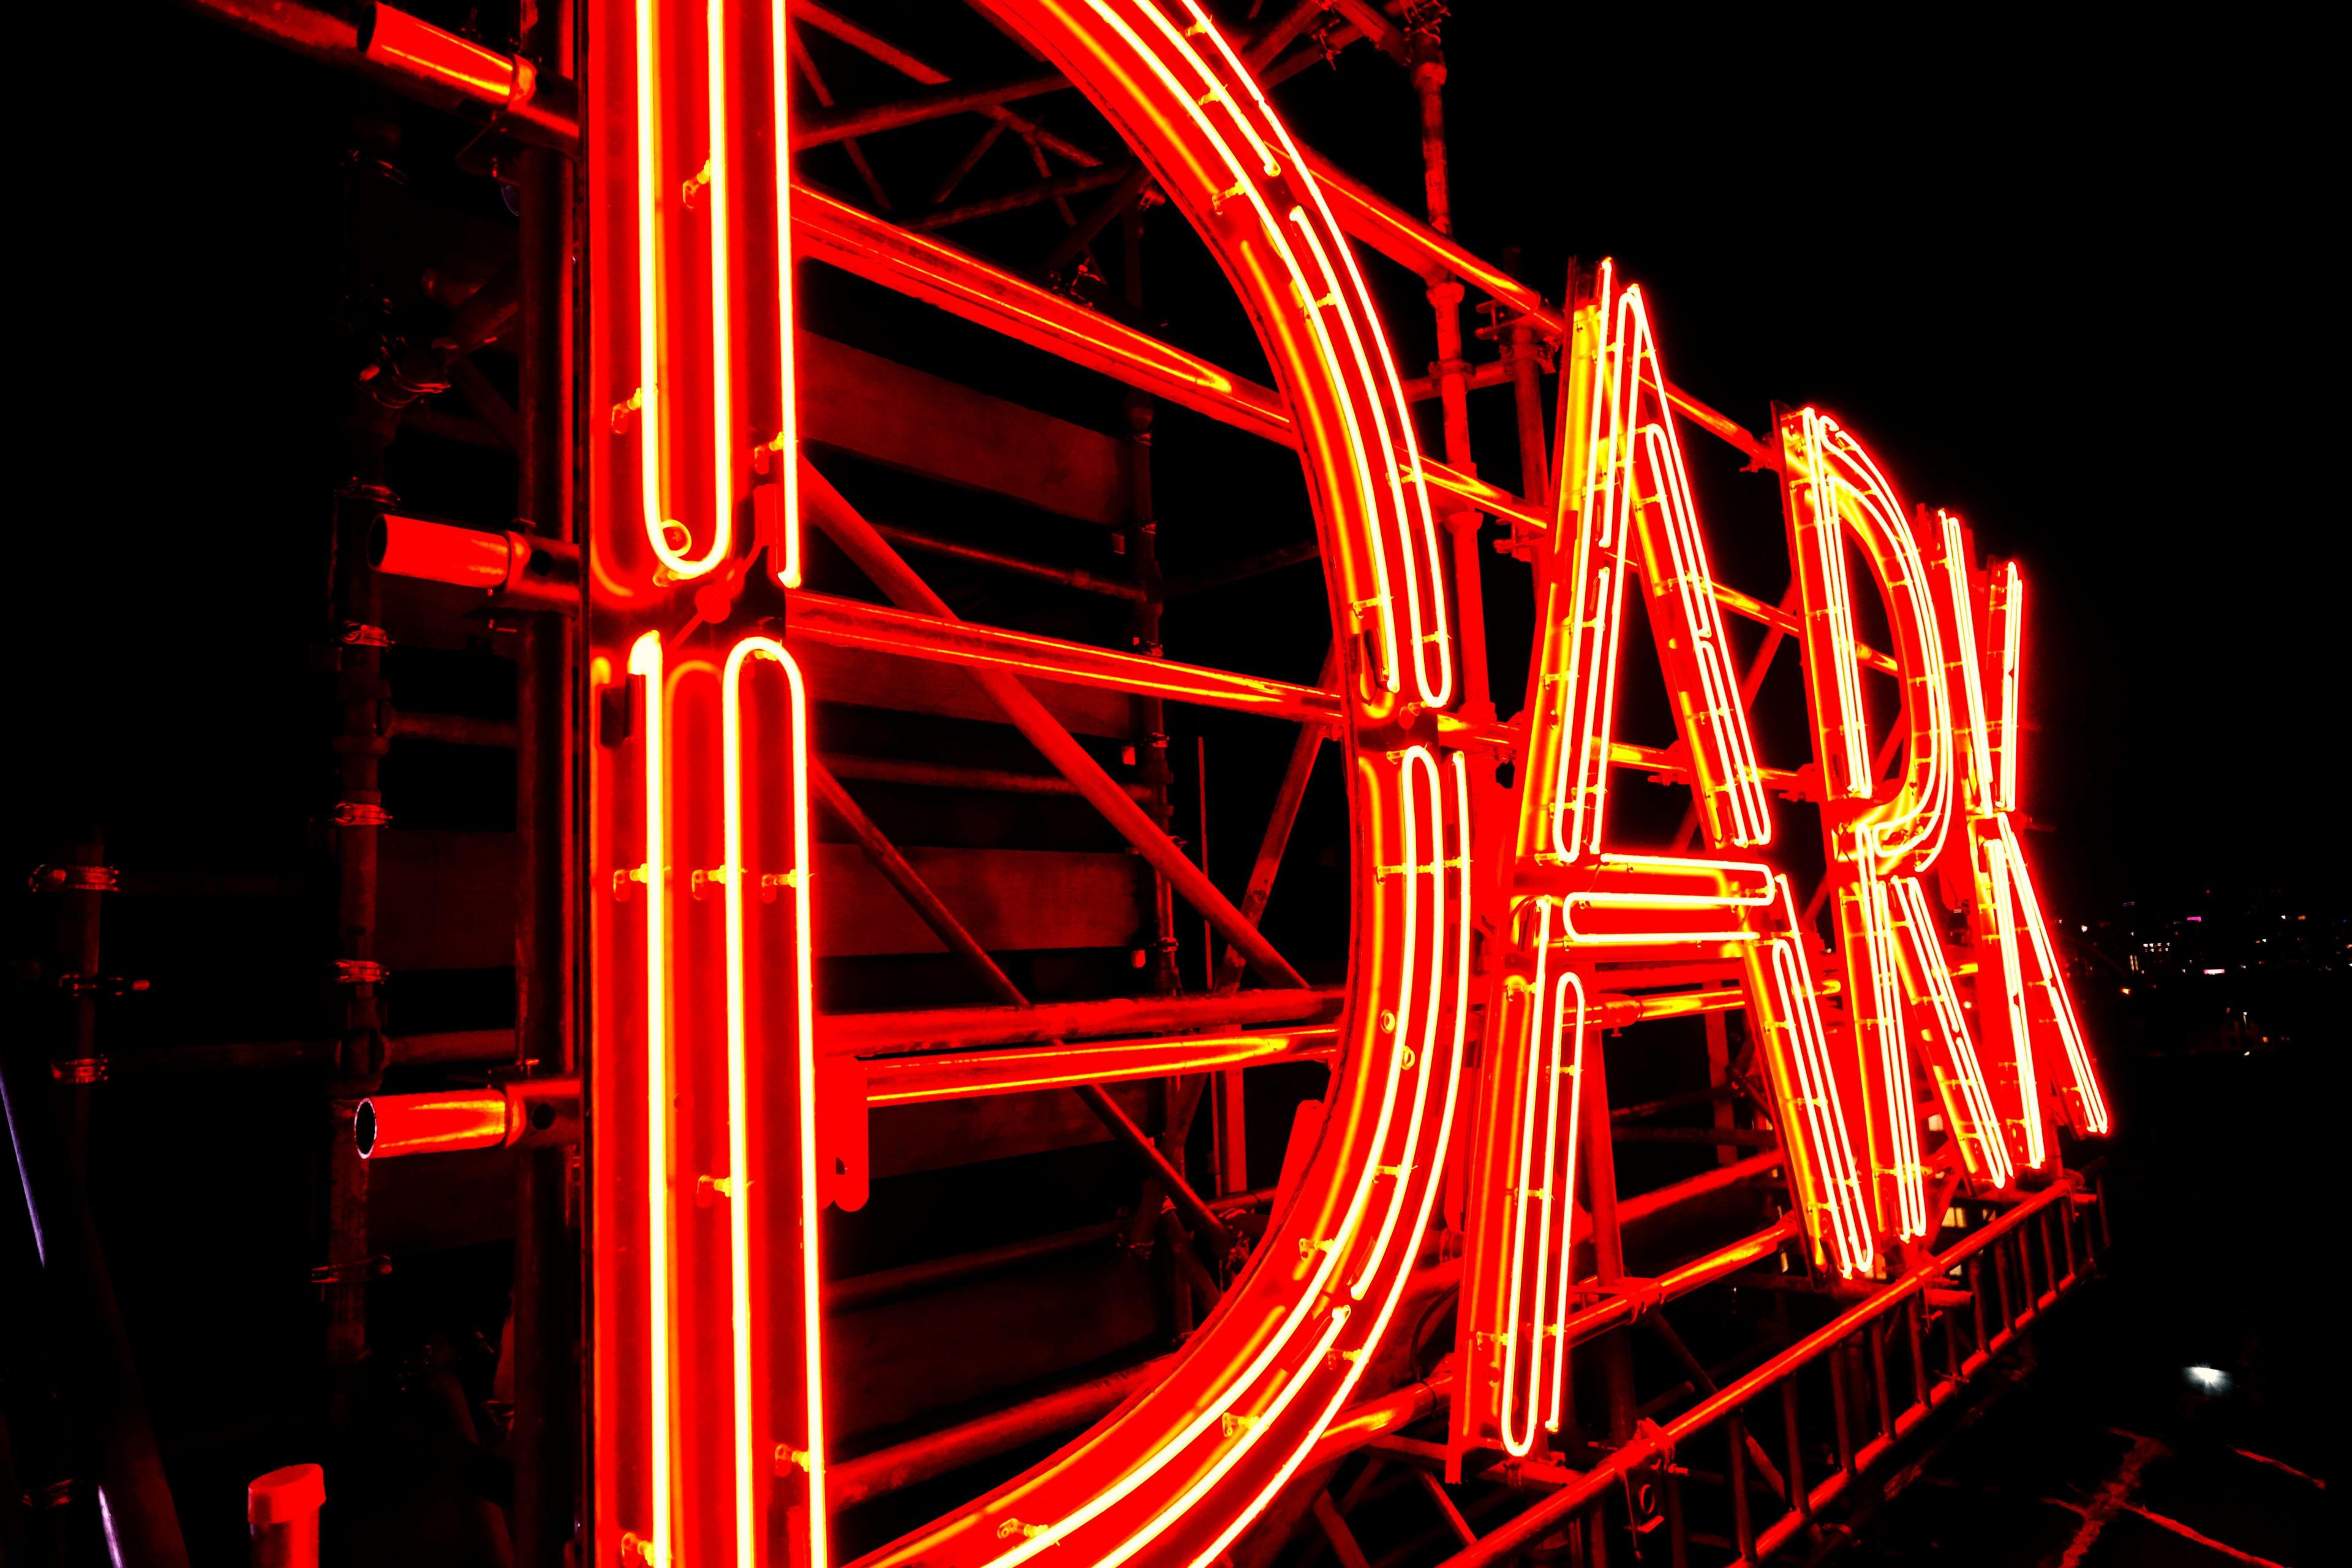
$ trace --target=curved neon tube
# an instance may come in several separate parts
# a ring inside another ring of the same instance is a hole
[[[703,575],[726,556],[731,542],[731,509],[722,503],[716,509],[710,547],[697,557],[670,545],[667,529],[686,526],[668,518],[664,495],[666,396],[662,374],[663,300],[667,292],[660,235],[661,137],[657,0],[638,0],[635,10],[636,216],[639,376],[637,426],[640,432],[642,506],[647,542],[664,569],[679,581]],[[709,46],[719,79],[712,87],[714,131],[723,125],[724,95],[719,0],[712,0],[709,11]],[[711,159],[714,237],[724,238],[720,180],[725,162],[722,133],[714,143]],[[721,501],[731,498],[732,461],[725,451],[730,421],[719,419],[720,462],[716,482]],[[713,295],[714,347],[719,349],[720,379],[726,375],[724,294]],[[732,391],[721,389],[719,408],[726,408]],[[723,258],[716,281],[724,284]]]
[[[794,1068],[797,1075],[802,1298],[801,1331],[804,1373],[804,1460],[809,1481],[810,1563],[821,1566],[829,1561],[824,1499],[824,1425],[822,1398],[816,1097],[809,827],[808,821],[806,691],[799,667],[781,643],[754,636],[736,644],[724,663],[721,691],[730,1166],[734,1184],[730,1208],[731,1339],[734,1380],[737,1548],[739,1568],[759,1568],[761,1536],[759,1504],[771,1470],[761,1460],[775,1446],[753,1428],[759,1372],[754,1354],[753,1259],[749,1189],[752,1170],[748,1069],[747,942],[744,890],[753,875],[744,854],[741,696],[747,665],[756,658],[779,665],[787,681],[792,780],[792,859],[788,879],[794,903]]]

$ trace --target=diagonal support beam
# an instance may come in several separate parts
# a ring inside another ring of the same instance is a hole
[[[934,67],[812,0],[803,0],[794,6],[794,16],[924,86],[940,87],[950,85],[950,79]],[[997,104],[990,104],[978,110],[1003,129],[1009,130],[1081,166],[1092,167],[1103,161],[1093,153]]]
[[[1160,875],[1272,984],[1305,987],[1307,983],[1129,795],[1012,673],[990,668],[970,668],[967,672],[1057,772],[1061,772]],[[957,620],[951,609],[813,466],[801,463],[803,503],[808,514],[898,605],[950,622]]]
[[[973,971],[992,993],[1008,1005],[1027,1008],[1030,1001],[820,762],[811,758],[808,775],[818,798],[848,828],[861,848],[939,939]],[[1235,1237],[1183,1179],[1158,1147],[1097,1084],[1074,1085],[1074,1090],[1120,1142],[1148,1168],[1202,1240],[1212,1245],[1220,1258],[1233,1253]]]
[[[1322,725],[1310,723],[1303,726],[1295,741],[1248,881],[1241,908],[1242,915],[1255,927],[1260,923],[1328,730]],[[1228,945],[1220,963],[1216,989],[1227,993],[1238,987],[1245,963],[1243,954]],[[1328,655],[1318,684],[1328,689],[1339,679],[1337,646]]]

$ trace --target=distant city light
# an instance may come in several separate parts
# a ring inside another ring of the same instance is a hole
[[[2221,1369],[2204,1365],[2193,1365],[2184,1369],[2187,1381],[2193,1386],[2205,1393],[2221,1394],[2228,1392],[2231,1384],[2231,1376]]]
[[[2221,975],[2226,973],[2226,969],[2220,967],[2208,967],[2201,970],[2205,975]]]

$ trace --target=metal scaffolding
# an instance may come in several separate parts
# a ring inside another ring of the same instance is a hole
[[[842,358],[824,372],[866,395],[793,455],[802,514],[827,543],[825,587],[784,592],[790,647],[850,674],[812,679],[820,728],[806,775],[820,834],[817,965],[887,959],[904,995],[811,1021],[828,1118],[896,1114],[937,1114],[938,1169],[1108,1142],[1126,1161],[1114,1219],[1037,1225],[976,1247],[899,1237],[923,1256],[825,1281],[822,1312],[843,1335],[835,1396],[880,1409],[829,1474],[838,1538],[882,1543],[1082,1430],[1171,1375],[1298,1187],[1282,1137],[1304,1072],[1337,1070],[1349,1041],[1329,965],[1283,952],[1265,923],[1319,760],[1351,712],[1340,645],[1309,684],[1170,658],[1170,611],[1318,559],[1315,544],[1281,543],[1187,575],[1162,568],[1160,550],[1196,521],[1154,504],[1171,408],[1287,448],[1301,438],[1283,394],[1150,331],[1145,215],[1168,203],[1147,164],[1080,126],[1059,70],[975,79],[955,56],[961,32],[893,39],[856,8],[793,0],[793,259],[847,275],[1111,384],[1097,424],[1110,488],[1094,500],[1120,559],[1076,563],[975,541],[950,519],[872,516],[855,500],[861,462],[999,496],[1034,497],[1058,423],[1033,411],[984,464],[960,468],[849,428],[894,399],[942,443],[966,412],[922,372]],[[605,1498],[621,1473],[591,1451],[599,1333],[617,1278],[594,1260],[598,1098],[593,969],[616,960],[599,920],[665,892],[617,872],[588,773],[646,721],[592,643],[591,433],[633,416],[591,381],[591,184],[582,163],[609,153],[581,117],[587,8],[526,3],[518,39],[463,36],[382,5],[332,12],[259,0],[192,0],[197,10],[480,125],[487,163],[520,214],[512,263],[455,310],[449,332],[361,382],[335,520],[335,974],[341,1007],[310,1039],[105,1057],[81,1013],[58,1062],[105,1062],[100,1078],[300,1065],[319,1079],[324,1357],[350,1404],[370,1353],[368,1294],[391,1263],[371,1238],[371,1179],[386,1157],[511,1149],[496,1179],[513,1184],[509,1436],[500,1448],[515,1563],[553,1568],[619,1537]],[[1588,1026],[1689,1057],[1703,1088],[1612,1099],[1601,1047],[1585,1057],[1578,1177],[1590,1217],[1559,1339],[1579,1355],[1560,1432],[1530,1456],[1465,1450],[1449,1436],[1460,1367],[1444,1325],[1464,1287],[1467,1133],[1436,1155],[1452,1185],[1400,1289],[1406,1335],[1223,1560],[1369,1568],[1571,1561],[1661,1550],[1673,1564],[1756,1562],[1807,1542],[2067,1292],[2095,1274],[2109,1237],[2095,1164],[1994,1198],[1968,1186],[1949,1144],[1926,1174],[1930,1225],[1875,1278],[1837,1280],[1807,1267],[1807,1231],[1737,965],[1717,952],[1620,966],[1582,1005]],[[1457,700],[1398,723],[1396,748],[1423,739],[1494,767],[1525,754],[1527,715],[1497,714],[1487,662],[1487,563],[1527,554],[1560,522],[1549,386],[1571,357],[1578,294],[1554,300],[1454,237],[1439,5],[1294,0],[1234,25],[1244,60],[1267,89],[1307,69],[1402,70],[1412,91],[1423,175],[1418,215],[1307,153],[1339,227],[1421,285],[1435,353],[1402,393],[1434,414],[1435,452],[1403,478],[1433,491],[1463,667]],[[398,836],[382,760],[410,743],[512,752],[512,1028],[400,1035],[383,1015],[384,840]],[[1073,938],[1044,936],[1040,911],[973,892],[1013,860],[891,831],[889,791],[1091,812],[1055,874],[1100,876],[1106,894],[1058,891]],[[879,1348],[887,1332],[942,1333],[961,1297],[1011,1281],[977,1336],[1053,1305],[1145,1326],[1118,1344],[1082,1334],[1004,1384],[929,1395]],[[453,387],[516,458],[515,514],[439,523],[410,517],[385,480],[385,449]],[[396,620],[487,616],[513,673],[512,721],[395,710],[381,668]],[[1171,747],[1171,713],[1206,710],[1296,725],[1244,873],[1205,864],[1207,747]],[[117,1424],[107,1462],[158,1542],[177,1534],[132,1378],[89,1408]],[[1715,585],[1719,609],[1761,629],[1737,688],[1744,706],[1804,644],[1796,584],[1772,598]],[[1682,749],[1610,741],[1609,763],[1627,779],[1694,790],[1677,843],[1698,841],[1697,763]],[[976,226],[1036,208],[1058,220],[1049,250],[1013,261],[958,244]],[[1780,469],[1781,447],[1674,387],[1672,409],[1755,468]],[[908,713],[1021,737],[961,755],[877,741]],[[965,148],[924,191],[904,185],[891,141],[949,126]],[[991,618],[1002,584],[1073,595],[1104,615]],[[1072,949],[1106,955],[1076,994],[1040,983],[1020,954]],[[1707,1163],[1643,1188],[1618,1184],[1627,1151],[1679,1148]],[[1473,399],[1508,396],[1514,451],[1475,451]],[[1761,786],[1784,802],[1822,803],[1819,769],[1760,766]],[[693,608],[705,627],[760,601],[740,576]],[[493,342],[518,362],[511,408],[470,358]],[[828,190],[808,168],[832,148],[863,195]],[[69,891],[93,912],[75,973],[95,974],[97,890]],[[36,1200],[76,1212],[65,1161]],[[824,703],[892,716],[834,732]],[[106,1335],[104,1264],[79,1276]],[[1897,675],[1896,655],[1858,646],[1860,668]],[[1142,1259],[1148,1289],[1102,1283]],[[781,485],[762,466],[744,515]],[[386,607],[420,582],[446,598]],[[1198,825],[1179,837],[1188,768]]]

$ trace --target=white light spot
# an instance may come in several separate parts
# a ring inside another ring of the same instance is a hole
[[[2229,1373],[2221,1369],[2204,1365],[2193,1365],[2184,1369],[2186,1380],[2193,1386],[2205,1393],[2217,1394],[2227,1393],[2231,1385],[2231,1379]]]

